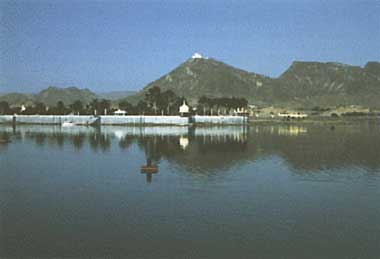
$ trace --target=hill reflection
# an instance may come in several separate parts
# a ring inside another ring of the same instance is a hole
[[[16,128],[0,126],[0,135],[2,139],[10,139],[14,142],[32,141],[39,147],[62,148],[66,145],[71,146],[78,151],[88,147],[95,152],[115,152],[113,147],[117,147],[121,150],[127,150],[134,144],[155,164],[164,159],[194,173],[200,168],[209,171],[224,169],[273,156],[281,157],[290,166],[300,172],[334,168],[343,168],[353,166],[361,167],[371,171],[380,170],[380,146],[375,144],[380,142],[380,134],[379,125],[374,122],[369,121],[361,124],[337,126],[333,128],[326,126],[304,125],[288,125],[252,126],[250,128],[237,126],[225,127],[201,127],[197,128],[179,127],[103,127],[99,128],[85,127],[75,127],[67,128],[47,126],[20,126]],[[0,151],[6,148],[13,143],[5,143],[1,145]]]

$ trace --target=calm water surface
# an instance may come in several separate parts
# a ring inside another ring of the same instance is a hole
[[[0,257],[107,256],[130,258],[380,258],[380,125],[375,120],[331,126],[317,125],[267,125],[244,127],[191,128],[183,127],[103,127],[99,129],[83,127],[64,128],[47,126],[0,126],[0,138],[11,139],[11,143],[0,145]],[[145,169],[148,164],[150,171]]]

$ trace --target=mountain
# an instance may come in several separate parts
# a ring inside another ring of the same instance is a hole
[[[0,96],[0,101],[4,101],[8,102],[11,106],[31,105],[37,102],[41,102],[47,105],[52,106],[56,105],[58,101],[62,101],[65,105],[69,105],[78,100],[85,104],[90,102],[94,99],[99,97],[88,89],[80,89],[76,87],[61,88],[55,87],[49,87],[36,94],[29,94],[13,93],[5,94]]]
[[[364,68],[364,71],[370,75],[376,77],[378,80],[380,77],[380,62],[371,61],[366,64]]]
[[[270,88],[266,86],[271,82],[270,78],[262,75],[245,71],[231,66],[219,61],[213,59],[199,58],[191,58],[172,71],[146,86],[137,96],[141,98],[148,89],[154,86],[159,86],[162,91],[170,89],[178,95],[186,97],[191,102],[195,101],[203,95],[217,97],[229,96],[244,97],[250,97],[250,99],[256,100],[255,96],[265,96]],[[130,100],[135,98],[127,98]]]
[[[133,95],[134,95],[138,92],[136,91],[131,91],[128,90],[124,91],[118,91],[102,92],[96,93],[98,97],[98,98],[102,99],[115,100],[127,97]]]
[[[134,103],[144,98],[145,93],[153,86],[159,86],[162,91],[171,90],[180,96],[186,97],[190,103],[194,103],[203,95],[210,97],[244,97],[252,104],[268,106],[303,107],[305,108],[348,105],[359,105],[380,108],[380,63],[376,61],[369,62],[363,67],[331,62],[324,63],[318,62],[295,61],[283,74],[276,78],[271,78],[267,76],[242,70],[211,58],[204,58],[199,55],[195,55],[176,68],[160,78],[150,83],[136,94],[129,91],[122,91],[96,94],[87,89],[79,89],[75,87],[62,88],[50,87],[35,95],[13,93],[0,96],[0,101],[4,100],[13,105],[18,105],[32,103],[38,101],[50,105],[56,105],[57,101],[62,101],[67,105],[79,99],[83,103],[88,103],[95,98],[112,99],[114,107],[122,98]]]
[[[380,78],[379,67],[380,63],[376,62],[369,62],[363,69],[362,67],[330,62],[325,63],[315,62],[304,62],[296,61],[278,78],[274,80],[274,94],[273,99],[279,101],[298,103],[304,106],[333,105],[335,106],[344,105],[357,104],[369,106],[374,106],[379,105],[380,89]]]
[[[380,107],[380,63],[375,61],[367,63],[364,68],[360,67],[330,62],[325,63],[296,61],[281,75],[277,78],[271,78],[260,74],[248,72],[231,66],[217,60],[197,57],[193,57],[157,80],[150,83],[137,94],[126,99],[132,102],[143,98],[146,91],[153,86],[159,86],[163,91],[170,89],[178,95],[186,97],[190,102],[194,102],[202,95],[210,97],[245,97],[252,104],[301,107],[352,105],[359,105]]]
[[[7,93],[9,94],[4,94],[0,96],[0,102],[3,101],[5,101],[13,106],[20,106],[23,104],[28,105],[32,105],[35,101],[35,96],[31,94],[12,93]]]
[[[97,95],[87,89],[80,89],[76,87],[59,88],[57,87],[48,87],[47,89],[43,90],[36,95],[35,98],[36,101],[45,103],[47,105],[52,105],[50,106],[56,105],[58,101],[62,101],[66,105],[71,104],[77,100],[79,100],[83,103],[90,103],[93,99],[97,98]]]

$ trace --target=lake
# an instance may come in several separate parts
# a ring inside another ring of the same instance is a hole
[[[128,258],[380,258],[380,123],[372,120],[329,125],[307,123],[297,124],[278,124],[220,127],[89,127],[27,126],[0,126],[0,139],[11,139],[10,143],[0,144],[0,257],[106,256]]]

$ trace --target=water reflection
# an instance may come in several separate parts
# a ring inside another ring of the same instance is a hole
[[[152,175],[158,173],[158,166],[153,164],[152,165],[152,160],[149,158],[148,157],[146,164],[146,165],[141,166],[141,173],[146,175],[146,179],[147,183],[151,183],[152,181]]]
[[[307,127],[303,126],[296,126],[293,125],[289,126],[282,126],[278,127],[277,135],[288,136],[297,136],[308,133],[307,132]]]
[[[113,146],[118,146],[120,150],[127,150],[136,144],[144,153],[146,158],[155,164],[164,159],[195,173],[198,167],[207,172],[229,168],[237,164],[264,159],[269,156],[278,156],[285,160],[288,165],[296,169],[301,173],[306,171],[318,171],[331,168],[342,168],[352,166],[358,166],[374,171],[380,169],[379,148],[375,143],[380,143],[379,125],[375,123],[369,122],[352,125],[337,125],[332,131],[330,126],[300,125],[278,125],[245,127],[241,126],[219,127],[105,127],[98,128],[86,127],[78,127],[64,128],[52,126],[21,126],[14,128],[0,125],[0,135],[2,139],[11,139],[22,142],[32,140],[38,147],[61,148],[66,145],[71,146],[78,152],[87,146],[93,151],[109,152]],[[0,147],[5,149],[8,144],[4,143]]]
[[[260,255],[274,250],[273,259],[289,254],[296,258],[304,258],[306,251],[327,251],[328,257],[318,253],[317,258],[358,257],[376,258],[379,238],[378,217],[380,166],[379,152],[380,134],[379,125],[368,122],[351,125],[336,125],[333,131],[329,125],[269,125],[242,127],[189,128],[185,127],[151,128],[125,127],[102,127],[98,129],[89,127],[65,128],[41,126],[0,127],[0,136],[12,141],[0,146],[1,179],[0,184],[0,256],[9,258],[42,257],[51,258],[60,255],[87,255],[92,258],[101,255],[130,258],[176,258],[199,251],[208,258],[249,258],[253,250]],[[342,248],[348,256],[339,256]],[[169,254],[158,254],[163,251]]]

